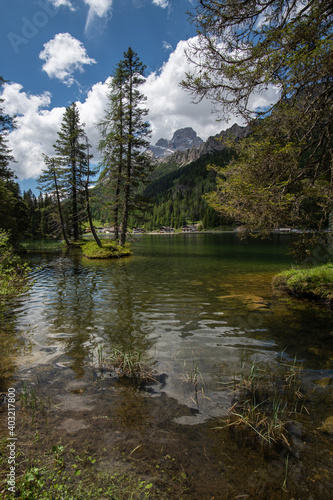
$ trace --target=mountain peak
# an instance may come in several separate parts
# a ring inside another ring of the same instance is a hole
[[[204,142],[197,134],[192,127],[184,127],[186,128],[179,129],[175,131],[171,140],[164,139],[164,138],[159,139],[154,146],[150,146],[149,150],[155,158],[164,158],[171,155],[177,151],[184,151],[193,147],[198,147]]]

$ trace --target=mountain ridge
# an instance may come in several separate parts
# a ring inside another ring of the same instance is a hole
[[[178,168],[186,165],[196,160],[204,155],[210,154],[221,151],[228,147],[227,142],[230,139],[240,139],[246,137],[250,132],[250,126],[241,126],[235,123],[229,128],[220,132],[214,136],[210,136],[206,141],[202,140],[191,127],[180,129],[175,132],[170,142],[165,139],[160,139],[155,146],[151,146],[148,151],[152,153],[153,158],[157,164],[177,164]],[[172,150],[171,145],[179,145],[178,138],[183,136],[184,140],[176,150]],[[193,144],[186,149],[187,133],[191,136],[187,142],[189,144],[192,137]],[[162,147],[164,152],[159,156],[154,153],[155,148],[162,153]]]
[[[226,130],[224,130],[214,136],[211,136],[198,147],[193,146],[193,147],[184,151],[177,151],[166,158],[169,163],[177,163],[179,168],[180,167],[184,166],[196,160],[202,156],[208,154],[210,154],[221,151],[228,147],[226,142],[231,139],[241,139],[247,136],[250,132],[250,126],[241,126],[236,123]],[[159,163],[161,163],[160,159]]]
[[[185,151],[194,147],[198,147],[204,142],[197,134],[192,127],[185,127],[175,131],[171,140],[169,140],[162,138],[157,141],[155,145],[151,145],[148,150],[154,159],[161,160],[171,155],[177,151]]]

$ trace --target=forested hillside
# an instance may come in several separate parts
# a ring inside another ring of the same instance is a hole
[[[207,169],[207,165],[212,164],[223,166],[229,163],[232,155],[229,149],[224,150],[210,155],[205,155],[190,164],[167,173],[152,181],[146,188],[143,194],[151,200],[151,206],[145,211],[143,219],[132,218],[131,222],[132,226],[141,226],[147,230],[158,229],[162,226],[169,226],[175,228],[179,228],[186,224],[201,222],[203,228],[216,227],[230,223],[228,219],[220,217],[217,212],[210,208],[203,196],[216,188],[216,174]],[[163,172],[162,164],[159,168],[159,173]],[[170,165],[166,165],[166,169],[170,169]]]

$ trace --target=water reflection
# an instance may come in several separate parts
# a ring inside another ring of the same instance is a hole
[[[220,384],[221,376],[231,378],[241,359],[250,361],[254,358],[270,362],[284,349],[292,357],[296,355],[305,360],[305,364],[315,369],[332,369],[332,316],[330,312],[284,298],[273,297],[270,287],[271,278],[277,272],[291,265],[285,246],[280,238],[273,242],[256,241],[245,244],[234,235],[196,235],[181,235],[145,236],[136,243],[133,257],[117,261],[90,261],[79,256],[33,256],[32,263],[36,268],[33,289],[14,311],[20,331],[24,331],[32,342],[31,353],[20,360],[21,371],[42,365],[51,366],[68,366],[77,379],[83,378],[92,361],[93,354],[100,345],[106,354],[114,346],[139,349],[155,360],[158,372],[165,375],[163,387],[155,387],[181,402],[199,408],[202,415],[216,415],[227,404]],[[195,369],[200,374],[202,383],[201,400],[188,383]]]

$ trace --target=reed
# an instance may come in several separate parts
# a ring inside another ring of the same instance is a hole
[[[115,373],[119,379],[126,379],[138,384],[156,381],[155,377],[155,371],[149,361],[144,360],[141,351],[132,349],[126,351],[118,347],[113,347],[111,354],[108,358],[107,362],[109,366]]]
[[[277,369],[273,370],[267,366],[261,366],[254,361],[247,375],[241,374],[240,379],[234,382],[235,401],[229,410],[221,428],[232,428],[236,431],[249,431],[250,435],[255,436],[263,446],[271,446],[277,444],[290,448],[289,437],[287,429],[287,424],[299,416],[305,409],[305,397],[302,393],[300,378],[301,369],[295,357],[293,364],[279,363]]]

